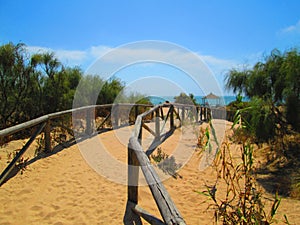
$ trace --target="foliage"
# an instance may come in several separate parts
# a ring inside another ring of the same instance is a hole
[[[193,94],[186,95],[185,93],[180,93],[180,95],[179,96],[175,96],[174,99],[175,99],[175,103],[185,104],[190,105],[196,105],[196,100]]]
[[[52,53],[44,53],[34,54],[30,57],[27,52],[24,44],[19,44],[15,45],[11,43],[0,46],[0,108],[1,112],[0,119],[0,129],[2,129],[37,117],[46,114],[57,111],[68,109],[72,107],[73,96],[78,83],[81,78],[83,72],[78,68],[65,68]]]
[[[55,57],[54,53],[48,52],[34,54],[30,56],[27,52],[24,44],[16,44],[11,43],[0,46],[0,129],[15,125],[43,115],[72,108],[78,106],[113,103],[118,95],[123,95],[122,91],[124,87],[124,83],[115,78],[105,81],[98,76],[94,75],[83,76],[82,70],[77,67],[66,67]],[[72,103],[75,95],[79,101]]]
[[[181,176],[177,173],[177,171],[181,166],[181,164],[177,164],[174,156],[169,157],[169,155],[163,152],[161,148],[162,147],[158,147],[156,155],[152,154],[151,157],[157,164],[159,169],[160,169],[165,173],[170,175],[176,179]]]
[[[217,171],[217,180],[213,186],[206,185],[207,190],[197,193],[207,196],[213,203],[209,206],[214,208],[215,212],[214,216],[217,223],[220,221],[223,224],[270,224],[274,222],[274,217],[276,214],[281,201],[276,193],[269,214],[267,214],[262,198],[262,194],[255,180],[255,168],[253,144],[252,145],[249,139],[242,139],[240,147],[240,154],[238,158],[232,155],[230,143],[229,140],[223,143],[215,161],[215,167]],[[238,111],[235,118],[232,128],[234,130],[246,129],[249,124],[242,123],[240,111]],[[218,193],[218,186],[220,182],[225,183],[226,188],[226,192],[222,194]],[[285,219],[287,221],[286,216]]]
[[[142,94],[135,92],[131,92],[127,94],[126,94],[122,92],[121,91],[121,95],[118,95],[117,99],[114,101],[117,103],[122,103],[141,104],[152,105],[152,104],[149,98]]]
[[[116,78],[113,78],[105,82],[104,83],[102,87],[97,100],[97,104],[106,104],[113,103],[117,97],[119,95],[123,95],[122,90],[123,92],[124,85],[120,80]]]
[[[227,110],[234,111],[236,112],[237,110],[249,107],[249,102],[244,102],[243,99],[243,95],[242,97],[241,93],[238,93],[237,97],[236,95],[236,100],[229,103],[226,107]]]
[[[22,100],[27,98],[30,92],[29,86],[35,84],[33,73],[27,58],[25,50],[23,44],[14,45],[10,43],[0,47],[0,112],[1,110],[0,119],[0,129],[16,123],[18,121],[23,121],[27,119],[24,114],[22,109],[26,107]]]
[[[275,49],[266,58],[264,62],[259,62],[254,65],[253,68],[240,70],[233,69],[227,74],[226,83],[227,88],[239,93],[243,93],[251,99],[250,105],[251,111],[247,112],[251,118],[250,121],[254,130],[253,134],[255,134],[259,141],[265,141],[270,139],[275,133],[282,132],[289,124],[296,131],[300,131],[300,120],[299,116],[300,112],[300,52],[296,49],[295,49],[282,53]],[[270,132],[270,134],[266,134],[265,132]]]
[[[151,154],[151,158],[157,163],[159,163],[163,160],[169,157],[168,154],[164,153],[161,148],[162,147],[158,147],[157,152],[156,154]]]

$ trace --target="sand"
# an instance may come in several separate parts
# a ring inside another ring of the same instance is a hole
[[[97,171],[97,167],[101,167],[101,163],[97,164],[96,160],[87,162],[81,148],[93,140],[85,140],[79,145],[73,145],[45,158],[40,159],[29,165],[22,175],[18,174],[0,187],[0,224],[118,224],[122,224],[127,198],[127,187],[122,182],[126,181],[126,169],[127,153],[126,142],[121,138],[117,138],[114,130],[94,136],[121,165],[116,174],[112,173],[109,177],[101,175],[101,171]],[[211,184],[217,178],[211,166],[203,166],[205,156],[196,149],[196,135],[193,130],[176,130],[161,146],[162,150],[170,155],[174,154],[174,149],[186,151],[188,156],[177,154],[176,161],[186,161],[178,172],[181,178],[175,179],[171,177],[163,181],[165,186],[187,224],[213,224],[213,210],[207,210],[209,203],[206,197],[195,192],[195,190],[204,191],[206,183]],[[278,224],[283,224],[283,214],[287,214],[291,224],[300,224],[300,201],[283,198],[277,216]],[[139,205],[143,208],[160,218],[159,212],[147,186],[141,186],[139,190]],[[217,121],[215,122],[221,126],[229,128],[231,124]],[[126,133],[124,137],[130,133],[129,127],[118,131]],[[144,145],[147,145],[148,132],[144,132]],[[119,182],[114,181],[114,176],[124,176]],[[4,154],[1,154],[1,162],[5,161]],[[270,194],[266,193],[266,198],[272,198]],[[271,204],[266,199],[266,205]],[[11,148],[10,144],[6,148]]]

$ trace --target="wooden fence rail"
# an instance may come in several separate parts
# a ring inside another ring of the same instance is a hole
[[[0,130],[0,145],[5,143],[5,137],[12,136],[19,132],[24,131],[35,128],[37,129],[30,137],[30,138],[24,146],[16,155],[0,175],[0,186],[4,183],[12,170],[15,166],[16,162],[22,157],[36,137],[42,132],[44,133],[45,147],[44,152],[51,152],[52,148],[52,142],[51,131],[56,127],[60,127],[71,132],[76,133],[72,136],[87,136],[100,131],[104,123],[109,121],[110,118],[110,124],[116,124],[116,127],[120,122],[111,121],[111,112],[109,112],[105,119],[102,122],[99,127],[95,127],[95,117],[97,117],[97,111],[106,110],[111,111],[112,107],[116,107],[120,106],[134,109],[132,111],[134,115],[131,115],[134,121],[138,114],[140,108],[142,111],[146,111],[147,109],[152,107],[152,105],[136,104],[107,104],[105,105],[95,105],[82,107],[63,111],[49,114],[5,129]],[[85,129],[83,133],[77,132],[75,131],[73,126],[76,121],[71,121],[70,127],[65,126],[59,123],[55,123],[56,120],[63,121],[63,117],[72,115],[80,119],[84,119],[86,124]]]
[[[211,112],[209,108],[191,105],[173,104],[168,103],[156,106],[137,104],[118,104],[96,105],[83,107],[50,114],[32,120],[0,131],[0,145],[5,137],[16,134],[18,132],[34,128],[36,129],[22,149],[17,153],[15,157],[0,175],[0,186],[4,183],[17,162],[26,151],[37,136],[44,131],[45,147],[45,152],[51,152],[52,148],[51,143],[52,138],[51,133],[52,129],[57,126],[62,128],[73,134],[74,137],[79,135],[86,136],[95,134],[103,129],[105,123],[109,123],[114,128],[121,126],[122,109],[127,107],[128,117],[125,125],[129,125],[135,122],[134,130],[128,144],[128,200],[126,210],[124,217],[124,224],[142,224],[141,217],[151,224],[178,224],[183,225],[185,222],[162,183],[149,160],[149,156],[157,146],[165,140],[167,135],[162,133],[166,127],[167,121],[170,121],[169,131],[167,133],[172,131],[183,124],[186,120],[203,121],[207,120],[211,118]],[[146,180],[157,205],[163,220],[159,219],[142,209],[138,204],[138,186],[139,168],[140,168]],[[154,141],[147,151],[144,151],[142,145],[142,136],[143,128],[154,136]],[[74,127],[76,122],[76,118],[85,120],[85,128],[83,132],[75,131]],[[72,120],[71,125],[63,125],[64,117],[72,115]],[[95,122],[96,118],[100,113],[102,118],[104,118],[100,124],[96,126]],[[150,120],[154,120],[155,126],[154,131],[146,123]],[[166,115],[164,109],[168,109]],[[179,121],[176,126],[175,121]]]
[[[142,224],[141,217],[151,224],[184,225],[185,221],[176,207],[149,160],[150,155],[154,149],[143,150],[142,143],[142,128],[144,128],[155,137],[154,141],[155,145],[151,145],[150,148],[156,148],[165,139],[161,139],[162,134],[161,123],[160,121],[163,120],[163,124],[162,126],[164,129],[168,118],[170,122],[170,126],[169,133],[176,129],[175,122],[176,119],[180,121],[178,128],[188,119],[196,121],[203,120],[208,120],[210,117],[210,112],[208,108],[200,107],[196,107],[191,105],[171,104],[163,104],[154,107],[148,111],[137,116],[133,133],[128,144],[128,200],[124,218],[124,225],[135,224]],[[141,169],[162,217],[163,221],[150,214],[138,206],[138,191],[139,169],[140,167]],[[148,126],[143,123],[143,118],[155,112],[155,131],[151,130]],[[163,108],[169,108],[167,113],[165,116]]]

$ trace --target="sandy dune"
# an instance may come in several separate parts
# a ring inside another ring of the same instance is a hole
[[[125,138],[130,132],[130,128],[121,128],[128,130],[111,131],[101,134],[91,139],[83,141],[80,145],[74,145],[50,156],[40,159],[29,165],[23,174],[18,174],[0,187],[0,224],[118,224],[122,224],[127,199],[126,174],[127,151]],[[174,153],[176,162],[183,162],[183,166],[179,172],[181,178],[164,177],[164,185],[184,218],[187,224],[213,224],[213,214],[211,210],[206,210],[209,204],[204,196],[197,194],[194,190],[205,190],[204,185],[212,183],[216,177],[213,169],[209,166],[204,166],[207,159],[196,150],[196,135],[194,129],[178,130],[161,145],[162,150],[170,155]],[[278,224],[283,224],[281,215],[286,214],[292,224],[300,224],[300,202],[295,200],[283,199],[278,214]],[[110,173],[103,176],[103,171],[97,169],[102,167],[108,160],[97,159],[95,152],[84,153],[96,143],[101,143],[97,147],[103,149],[119,163],[120,168],[116,169],[112,163]],[[141,186],[139,190],[139,205],[160,218],[159,212],[147,186]],[[229,126],[228,122],[216,121],[215,125],[219,130]],[[147,145],[148,131],[144,131],[144,145]],[[217,135],[222,137],[222,131]],[[87,163],[86,158],[90,157]],[[161,177],[165,175],[161,172]]]

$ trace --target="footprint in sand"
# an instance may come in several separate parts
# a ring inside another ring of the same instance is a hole
[[[30,210],[35,211],[42,211],[43,207],[41,206],[35,205],[31,207]]]
[[[18,194],[19,195],[23,195],[32,193],[32,190],[30,189],[25,189],[21,190]]]

